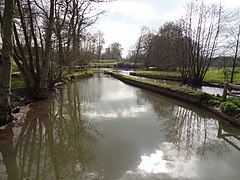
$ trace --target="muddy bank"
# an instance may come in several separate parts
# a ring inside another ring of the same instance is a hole
[[[133,85],[133,86],[141,88],[152,91],[153,92],[168,96],[179,100],[194,104],[194,105],[199,106],[200,106],[211,112],[215,114],[232,124],[236,125],[240,127],[240,120],[236,118],[232,117],[229,116],[222,112],[219,107],[215,107],[202,103],[199,95],[197,92],[191,91],[187,89],[181,88],[177,88],[173,86],[161,86],[148,81],[139,81],[138,79],[130,78],[126,77],[126,76],[115,73],[109,72],[104,72],[118,79],[127,84]]]

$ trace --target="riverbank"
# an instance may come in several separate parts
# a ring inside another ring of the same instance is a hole
[[[199,105],[211,112],[215,114],[232,124],[236,125],[240,127],[240,119],[232,116],[230,116],[221,110],[220,105],[224,103],[222,98],[216,96],[201,92],[188,89],[182,87],[174,86],[166,84],[139,79],[112,72],[104,72],[120,80],[125,83],[157,93],[161,94],[193,104],[199,106]]]

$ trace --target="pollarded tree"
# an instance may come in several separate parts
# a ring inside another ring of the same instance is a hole
[[[104,11],[95,11],[96,3],[107,2],[107,0],[80,1],[74,0],[53,0],[44,2],[40,0],[16,0],[16,14],[14,26],[15,47],[14,50],[14,59],[17,64],[20,71],[23,76],[27,90],[29,95],[36,99],[42,99],[47,98],[47,91],[51,85],[55,83],[55,79],[59,78],[61,71],[56,68],[63,65],[72,66],[81,61],[82,55],[82,43],[84,40],[86,33],[85,29],[95,23],[99,16]],[[55,73],[59,71],[60,73]]]
[[[6,124],[12,120],[12,110],[10,102],[10,92],[11,72],[11,61],[13,48],[12,39],[12,30],[13,14],[14,0],[5,0],[4,7],[4,11],[3,18],[1,15],[0,17],[3,36],[2,39],[3,44],[2,45],[2,53],[0,59],[0,125]]]
[[[220,5],[213,4],[211,5],[207,5],[202,1],[200,2],[191,2],[188,6],[185,16],[180,22],[179,25],[182,29],[182,47],[182,56],[181,60],[182,60],[179,64],[179,69],[184,81],[194,85],[201,85],[204,78],[208,69],[211,64],[216,51],[219,38],[219,34],[222,27],[223,7]]]
[[[36,99],[44,99],[48,97],[48,83],[50,63],[50,59],[52,44],[52,32],[54,20],[54,9],[56,0],[51,0],[46,4],[42,4],[36,1],[24,0],[16,0],[17,10],[17,15],[19,15],[15,18],[14,27],[15,46],[14,51],[14,59],[24,79],[26,88],[27,88],[29,96]]]

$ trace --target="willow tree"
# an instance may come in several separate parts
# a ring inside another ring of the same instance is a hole
[[[207,5],[202,1],[198,2],[193,2],[189,4],[184,18],[180,21],[180,26],[182,30],[182,49],[181,60],[182,60],[179,64],[180,73],[182,74],[183,80],[195,85],[201,85],[204,78],[208,69],[211,64],[216,51],[219,38],[219,34],[222,27],[223,9],[221,5],[211,4],[213,5]]]
[[[12,32],[13,12],[14,0],[5,0],[4,12],[3,17],[1,15],[2,36],[2,43],[3,41],[2,49],[2,53],[0,59],[0,125],[6,124],[12,120],[12,110],[10,102],[10,92],[11,72],[11,59],[13,46],[12,41]]]

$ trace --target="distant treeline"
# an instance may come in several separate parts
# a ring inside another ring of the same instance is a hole
[[[212,59],[212,62],[211,66],[214,67],[232,67],[233,65],[233,61],[234,57],[229,57],[219,56],[221,57],[217,57]],[[237,58],[236,64],[237,68],[240,64],[240,58]]]

